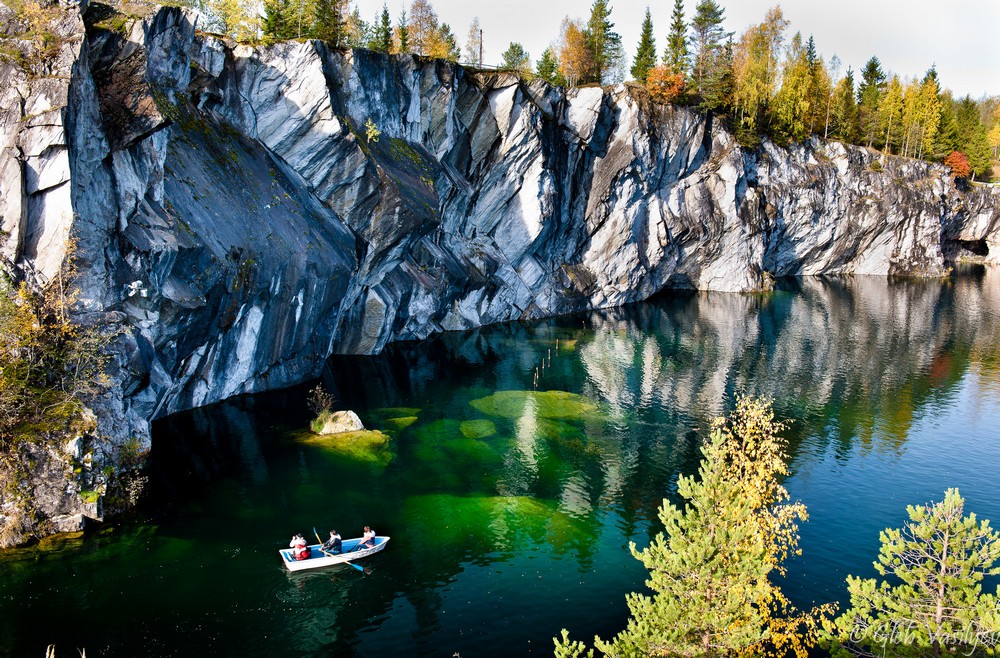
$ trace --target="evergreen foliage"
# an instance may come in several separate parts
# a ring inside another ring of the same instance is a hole
[[[1000,642],[1000,610],[997,595],[983,594],[982,587],[983,576],[1000,574],[1000,535],[985,521],[979,522],[974,514],[964,515],[964,502],[957,489],[949,489],[941,502],[907,508],[909,519],[901,529],[886,529],[880,534],[881,548],[875,568],[880,575],[891,580],[864,579],[851,576],[846,578],[852,606],[825,629],[825,640],[835,657],[889,655],[903,658],[950,655],[974,656],[991,655]]]
[[[392,28],[390,16],[387,5],[384,5],[382,10],[376,23],[371,44],[371,48],[379,52],[388,53],[392,50]]]
[[[830,138],[853,143],[857,138],[857,107],[855,96],[853,71],[849,68],[844,78],[839,81],[834,89],[831,101],[829,134]]]
[[[394,52],[399,53],[406,53],[410,52],[410,45],[408,20],[405,8],[401,13],[394,37]]]
[[[334,47],[339,46],[342,30],[342,24],[340,18],[340,8],[337,0],[315,0],[315,10],[312,31],[312,37],[321,40]]]
[[[670,72],[686,76],[688,72],[689,58],[687,32],[687,27],[684,21],[684,11],[683,0],[675,0],[672,15],[670,29],[667,41],[667,47],[664,54],[664,63]]]
[[[875,141],[878,131],[878,109],[886,78],[878,58],[873,56],[866,64],[861,73],[862,79],[858,89],[858,118],[861,137],[868,146],[872,146]]]
[[[787,474],[783,443],[779,436],[784,424],[775,420],[769,403],[741,397],[729,419],[716,419],[709,440],[702,446],[703,459],[697,476],[678,477],[678,494],[686,500],[683,510],[665,500],[658,515],[665,528],[643,551],[631,545],[632,554],[648,568],[651,596],[634,592],[627,597],[631,616],[626,629],[611,641],[595,640],[597,650],[609,656],[784,656],[790,653],[803,657],[815,641],[818,624],[829,608],[824,606],[807,613],[795,612],[771,577],[783,574],[785,558],[798,552],[797,522],[807,517],[801,503],[790,503],[779,478]],[[557,655],[581,656],[585,648],[564,634],[556,640]]]
[[[435,45],[431,52],[431,56],[456,62],[460,59],[461,51],[458,45],[456,38],[448,23],[442,23],[439,29]]]
[[[506,69],[513,70],[523,74],[530,72],[530,57],[521,44],[516,42],[511,42],[502,55],[502,67]]]
[[[636,55],[630,72],[635,80],[645,84],[649,70],[655,66],[657,58],[656,53],[655,39],[653,35],[653,26],[649,7],[647,7],[643,23],[639,42]]]
[[[262,28],[265,36],[278,40],[290,39],[297,37],[294,27],[294,6],[291,0],[265,0],[264,5],[265,14]]]
[[[543,52],[541,57],[536,64],[537,76],[554,86],[566,86],[566,81],[559,70],[559,63],[551,48],[548,48]]]
[[[715,0],[700,0],[691,23],[691,42],[693,58],[692,71],[693,90],[701,99],[701,107],[711,110],[721,106],[724,102],[726,81],[731,55],[727,50],[725,43],[731,35],[723,30],[724,10]]]
[[[602,84],[606,81],[614,81],[611,74],[616,67],[620,65],[623,57],[620,35],[614,31],[614,25],[610,20],[611,7],[607,0],[594,0],[591,10],[591,14],[584,35],[587,48],[589,52],[590,66],[583,79],[584,82],[594,82]]]

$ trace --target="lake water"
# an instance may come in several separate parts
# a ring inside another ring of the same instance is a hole
[[[132,656],[434,656],[472,658],[552,654],[552,638],[565,626],[579,640],[616,634],[626,623],[625,593],[643,588],[645,570],[626,550],[629,540],[643,546],[659,528],[656,512],[664,496],[674,496],[677,475],[696,470],[699,441],[712,418],[729,410],[736,392],[771,396],[778,416],[791,420],[789,492],[811,512],[801,530],[803,555],[790,563],[785,588],[797,605],[845,599],[845,575],[873,575],[880,529],[902,523],[906,505],[941,499],[946,488],[959,486],[971,511],[1000,523],[1000,271],[971,268],[947,281],[889,281],[879,278],[793,281],[772,295],[678,294],[624,309],[440,336],[419,344],[397,345],[379,357],[332,358],[323,379],[343,406],[391,437],[381,448],[350,451],[308,437],[307,386],[234,400],[164,420],[154,428],[150,493],[136,522],[79,539],[48,541],[36,549],[0,553],[0,656],[41,657],[52,642],[60,657]],[[293,533],[338,529],[344,537],[358,536],[366,523],[393,538],[385,551],[364,561],[366,574],[345,565],[289,575],[276,555]]]

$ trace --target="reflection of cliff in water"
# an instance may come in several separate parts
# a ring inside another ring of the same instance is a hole
[[[982,385],[997,386],[998,334],[1000,327],[1000,272],[977,267],[945,281],[890,281],[877,277],[793,280],[771,296],[757,296],[702,293],[683,298],[672,297],[610,313],[594,321],[595,338],[580,351],[594,393],[602,395],[615,410],[636,409],[640,417],[653,400],[662,407],[688,410],[703,421],[724,413],[737,392],[774,397],[779,416],[797,419],[792,434],[805,432],[829,435],[847,445],[855,440],[870,445],[878,436],[880,447],[897,448],[904,442],[916,409],[931,396],[945,395],[969,368],[983,368]],[[641,369],[641,377],[628,378],[622,366],[633,362]]]

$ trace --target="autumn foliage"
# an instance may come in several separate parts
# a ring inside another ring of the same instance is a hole
[[[944,159],[944,164],[950,168],[955,179],[967,179],[971,174],[971,166],[965,153],[958,151],[953,151]]]
[[[646,81],[646,87],[653,99],[665,103],[671,103],[684,93],[685,87],[685,75],[673,72],[665,66],[656,66],[649,70]]]

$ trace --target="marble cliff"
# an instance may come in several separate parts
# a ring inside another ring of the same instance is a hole
[[[767,288],[776,276],[830,274],[937,276],[947,272],[948,260],[970,248],[995,262],[1000,256],[1000,189],[958,190],[942,166],[836,143],[742,149],[717,120],[690,109],[656,105],[636,87],[557,89],[502,73],[475,73],[448,62],[365,51],[333,51],[317,41],[250,47],[197,31],[196,14],[168,7],[142,20],[100,21],[109,7],[66,8],[58,24],[60,49],[32,73],[13,61],[0,60],[4,86],[0,93],[0,266],[13,276],[41,284],[56,272],[72,236],[81,273],[79,317],[113,332],[115,387],[94,405],[100,434],[113,444],[131,440],[148,447],[150,420],[239,394],[290,385],[317,376],[328,354],[377,354],[387,343],[493,323],[622,305],[671,287],[737,292]],[[73,486],[53,475],[52,495],[38,507],[60,527],[73,526],[97,508],[78,505]]]

